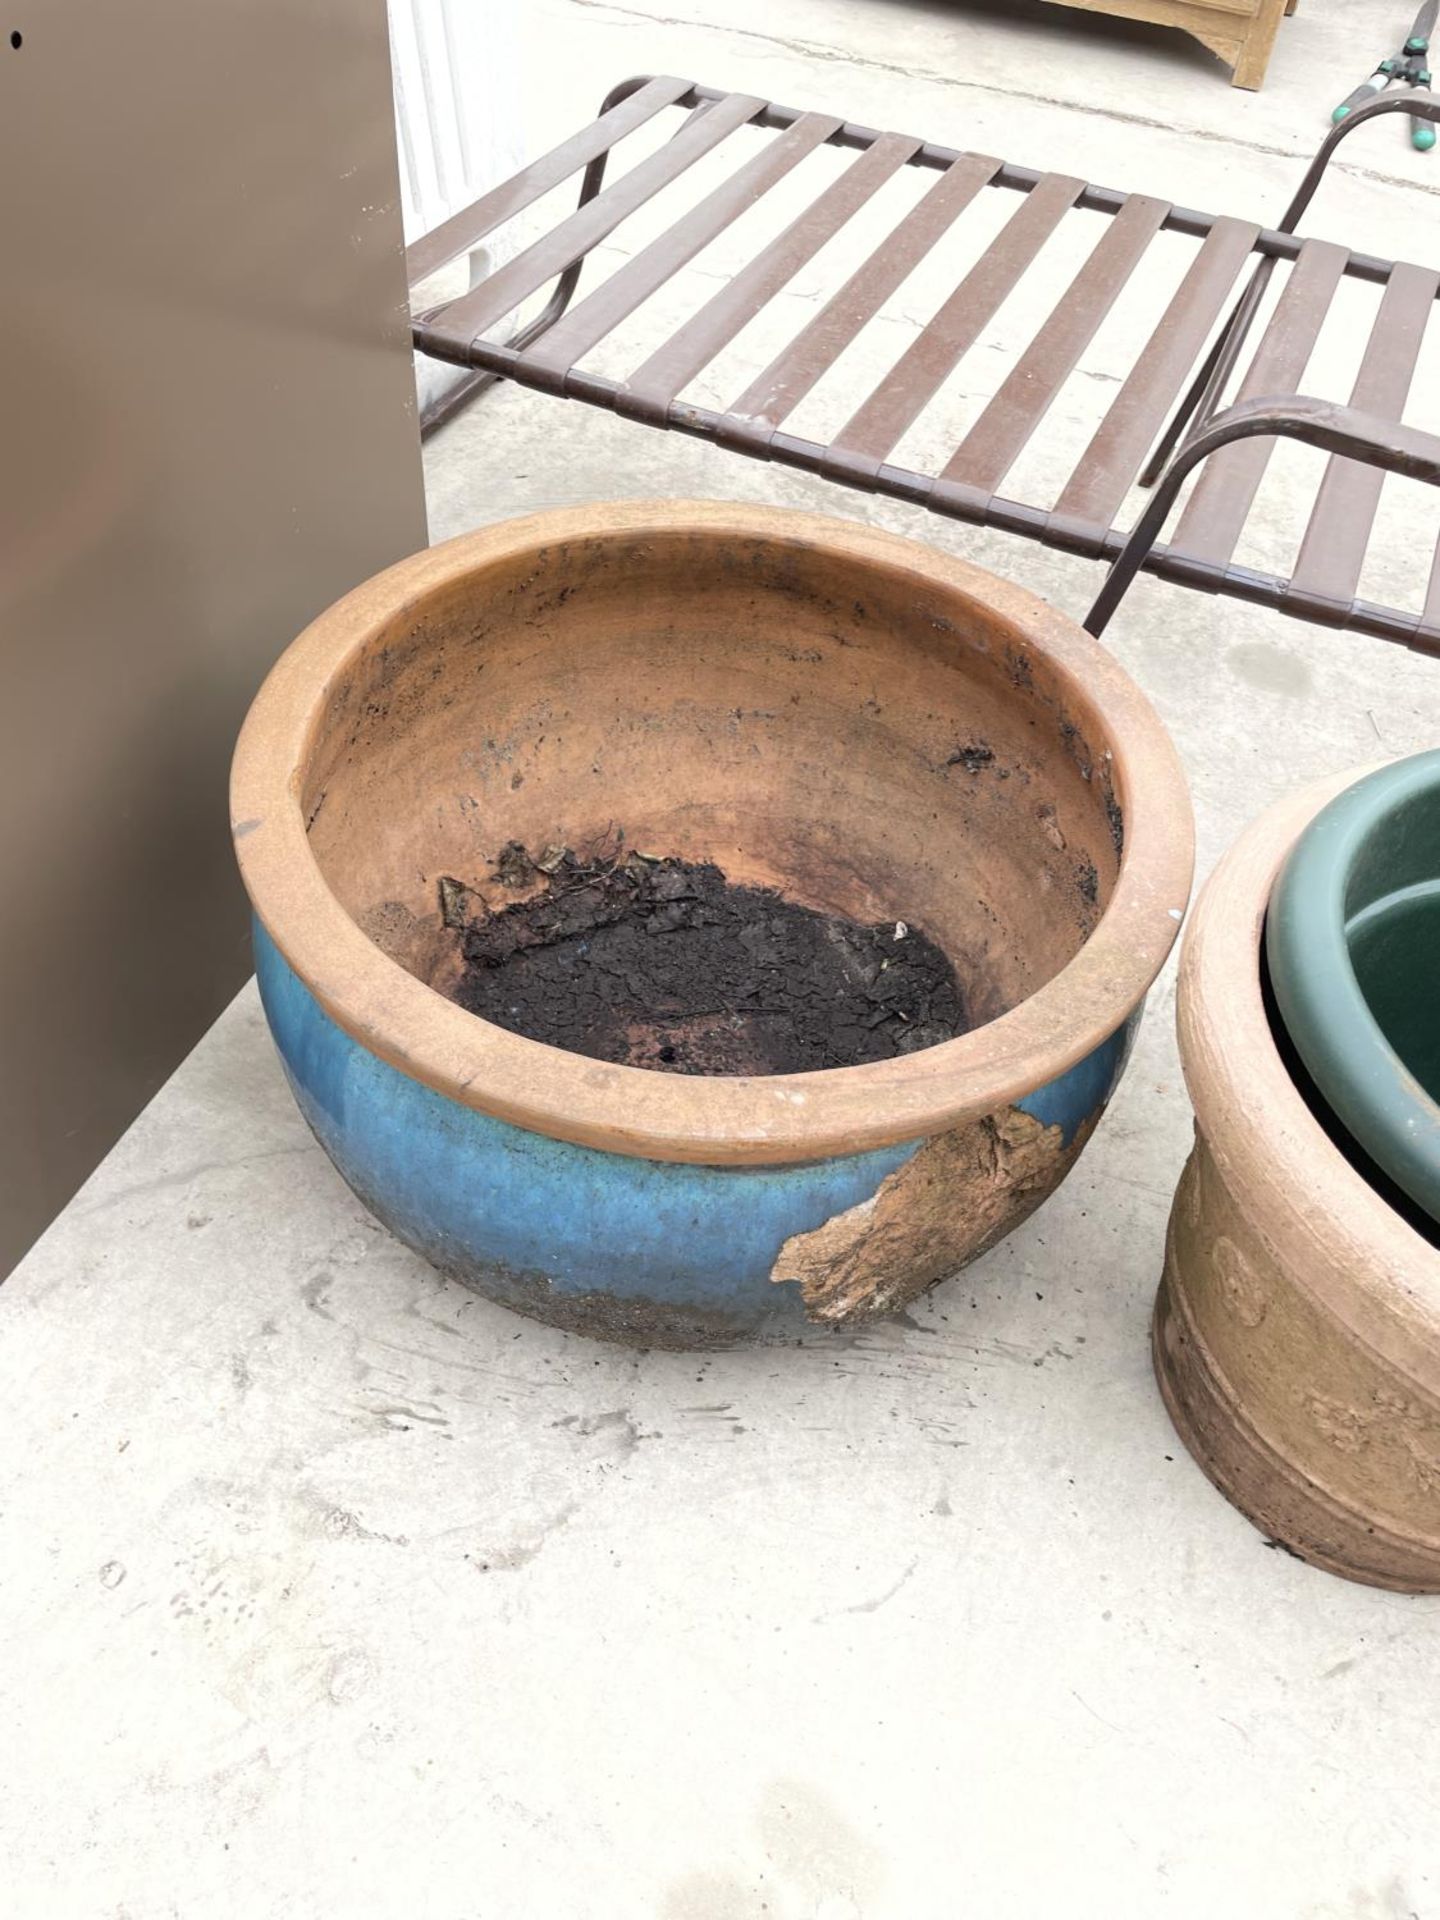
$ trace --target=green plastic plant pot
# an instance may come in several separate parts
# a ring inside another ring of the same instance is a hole
[[[1269,905],[1266,954],[1276,1008],[1295,1051],[1324,1103],[1364,1156],[1433,1222],[1440,1222],[1440,751],[1430,751],[1368,775],[1325,807],[1299,838],[1282,868]]]

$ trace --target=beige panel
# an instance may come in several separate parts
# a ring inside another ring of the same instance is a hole
[[[3,1274],[211,1021],[248,972],[247,925],[227,841],[226,773],[238,722],[265,669],[301,625],[347,587],[426,538],[408,348],[383,0],[135,0],[121,8],[80,0],[11,0],[0,40],[0,650],[0,1270]]]

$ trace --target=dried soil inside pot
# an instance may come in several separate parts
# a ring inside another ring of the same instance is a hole
[[[598,1060],[690,1075],[794,1073],[887,1060],[958,1037],[968,1025],[953,967],[934,942],[902,920],[868,924],[810,909],[769,888],[731,884],[715,864],[649,857],[617,846],[583,855],[555,848],[532,855],[514,842],[499,857],[499,879],[526,895],[493,912],[453,879],[442,883],[443,917],[458,934],[463,967],[450,992],[467,1010],[520,1034]]]

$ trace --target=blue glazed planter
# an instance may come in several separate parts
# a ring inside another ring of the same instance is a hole
[[[684,505],[540,516],[417,556],[341,602],[292,647],[260,693],[238,749],[232,793],[237,855],[256,910],[255,961],[267,1017],[302,1112],[344,1179],[398,1238],[495,1301],[570,1329],[647,1345],[714,1345],[897,1310],[991,1245],[1043,1201],[1074,1164],[1121,1076],[1146,989],[1173,941],[1189,889],[1190,823],[1183,781],[1164,733],[1137,691],[1095,643],[1030,595],[901,541],[813,518]],[[638,846],[700,859],[855,918],[908,917],[947,947],[980,1025],[957,1040],[876,1065],[794,1076],[691,1078],[580,1059],[474,1018],[446,996],[456,957],[440,884],[457,876],[480,896],[505,844],[569,845],[618,816]]]
[[[921,1154],[921,1141],[798,1165],[723,1167],[677,1164],[596,1150],[519,1128],[446,1098],[376,1058],[326,1015],[257,924],[254,951],[263,1006],[297,1101],[315,1135],[348,1184],[395,1234],[440,1269],[512,1308],[575,1330],[657,1344],[703,1345],[802,1328],[808,1319],[799,1278],[776,1279],[785,1245],[866,1204]],[[1070,1071],[1014,1104],[1050,1137],[1043,1191],[1031,1188],[1035,1205],[1058,1183],[1119,1083],[1140,1012]],[[977,1252],[949,1242],[929,1272],[891,1266],[886,1277],[895,1287],[870,1310],[893,1309]]]

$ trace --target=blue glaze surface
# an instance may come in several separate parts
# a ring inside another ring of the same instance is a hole
[[[596,1294],[735,1331],[749,1331],[778,1317],[805,1322],[798,1286],[769,1278],[783,1242],[866,1200],[919,1150],[922,1141],[800,1165],[722,1168],[653,1161],[552,1139],[460,1105],[376,1058],[328,1017],[257,922],[255,963],[267,1018],[301,1111],[344,1178],[393,1231],[435,1263],[504,1302],[547,1316]],[[1083,1063],[1019,1103],[1045,1125],[1060,1124],[1067,1140],[1109,1095],[1124,1066],[1133,1019]]]
[[[797,1287],[772,1283],[769,1274],[784,1241],[873,1196],[881,1181],[918,1151],[919,1142],[822,1162],[771,1168],[722,1168],[666,1163],[606,1152],[542,1136],[458,1104],[370,1055],[324,1013],[258,925],[255,934],[257,972],[267,1017],[303,1113],[344,1177],[401,1237],[453,1272],[483,1267],[492,1281],[523,1278],[564,1294],[602,1292],[757,1321],[790,1304],[801,1319]]]
[[[1069,1145],[1081,1126],[1107,1103],[1124,1072],[1140,1021],[1142,1009],[1138,1008],[1133,1015],[1103,1043],[1064,1074],[1014,1103],[1046,1126],[1060,1125],[1065,1146]]]

